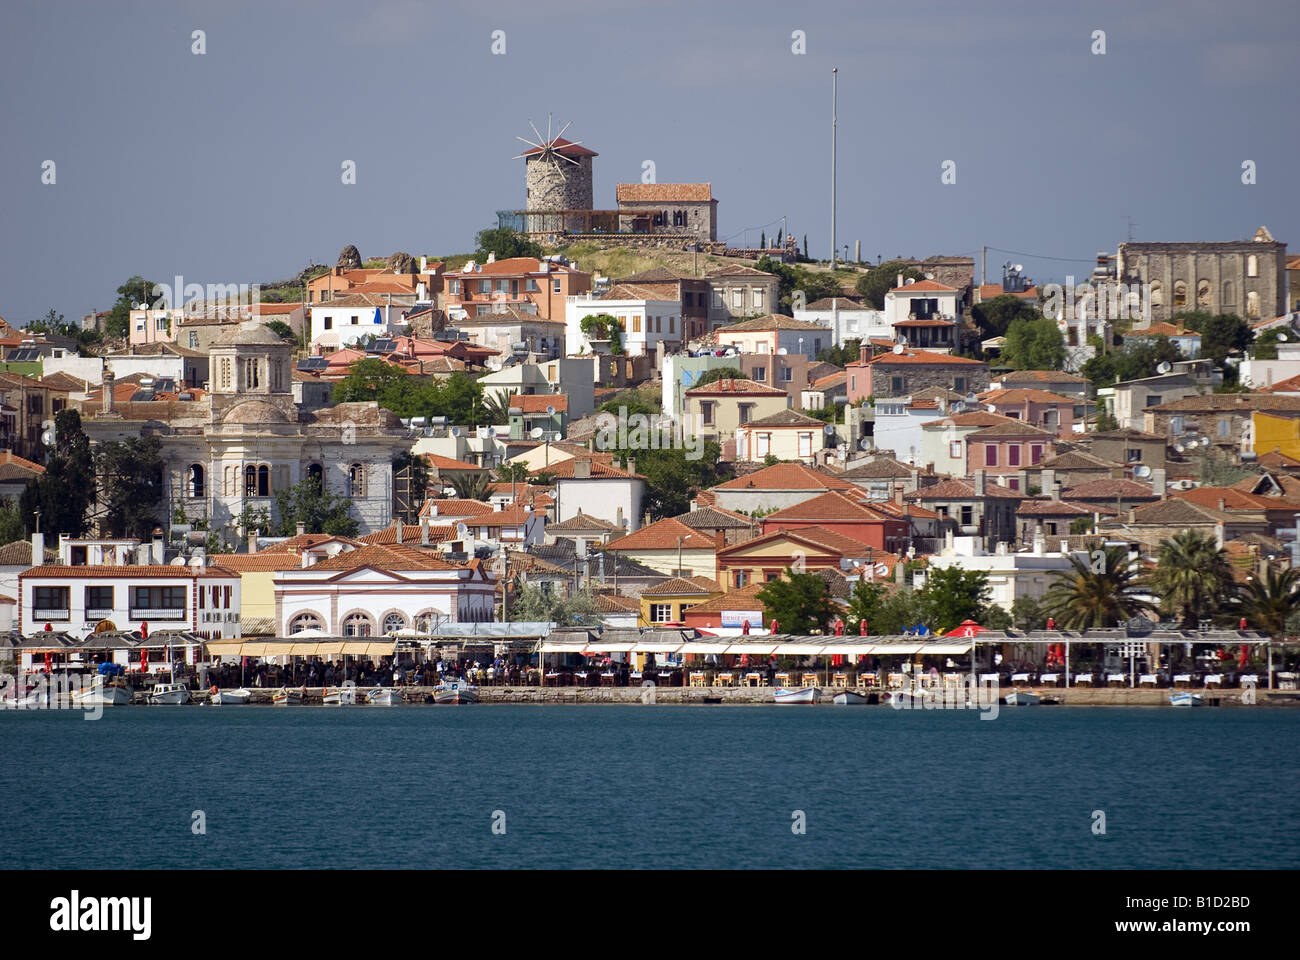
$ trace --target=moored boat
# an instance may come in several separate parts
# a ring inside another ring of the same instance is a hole
[[[1008,705],[1038,705],[1042,700],[1041,696],[1031,691],[1019,690],[1014,690],[1006,695],[1005,702]]]
[[[212,694],[209,699],[209,703],[216,705],[246,705],[250,703],[252,698],[252,692],[244,688],[230,690],[221,690]]]
[[[774,692],[774,702],[778,704],[813,704],[817,703],[818,690],[814,686],[804,688],[777,688]]]
[[[190,691],[184,684],[176,683],[159,683],[152,688],[148,696],[148,703],[153,704],[175,705],[188,703],[190,699]]]
[[[397,688],[377,688],[367,693],[367,701],[374,705],[400,705],[405,701],[402,691]]]
[[[355,685],[352,681],[348,681],[342,687],[325,690],[322,697],[322,705],[355,705],[357,701]]]
[[[434,689],[434,702],[440,704],[462,704],[473,703],[477,701],[477,688],[463,680],[446,680]]]
[[[868,703],[868,699],[866,695],[849,690],[843,690],[835,694],[833,701],[835,705],[864,705]]]
[[[302,701],[302,694],[300,690],[282,687],[272,695],[272,701],[274,705],[299,705]]]
[[[89,706],[125,705],[130,703],[132,695],[131,689],[123,681],[118,680],[105,683],[95,683],[71,694],[74,705]]]
[[[1190,691],[1172,691],[1169,696],[1170,702],[1172,706],[1190,707],[1203,706],[1203,694]]]

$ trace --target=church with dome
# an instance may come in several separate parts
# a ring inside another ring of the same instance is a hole
[[[164,503],[172,516],[184,515],[186,523],[206,522],[209,529],[226,532],[227,541],[250,532],[233,529],[245,510],[267,510],[274,530],[279,527],[275,494],[317,476],[327,492],[349,498],[362,535],[388,526],[393,517],[393,457],[410,449],[411,440],[396,416],[372,402],[340,404],[310,411],[298,408],[293,395],[291,346],[257,320],[232,326],[209,347],[209,380],[206,390],[137,398],[138,392],[118,390],[111,370],[106,370],[100,404],[89,404],[82,413],[83,428],[93,444],[143,435],[158,435],[165,464]]]

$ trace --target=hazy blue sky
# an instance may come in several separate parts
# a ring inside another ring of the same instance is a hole
[[[981,243],[1024,253],[989,255],[989,280],[1012,258],[1039,282],[1089,267],[1040,257],[1090,258],[1126,238],[1128,215],[1139,240],[1247,239],[1261,223],[1300,251],[1296,174],[1300,131],[1295,58],[1300,45],[1300,3],[1276,2],[772,2],[576,1],[182,2],[7,2],[0,56],[0,316],[23,323],[54,307],[71,318],[112,305],[115,287],[132,274],[202,283],[258,282],[286,278],[312,261],[332,264],[342,246],[354,242],[365,257],[466,251],[497,210],[524,204],[519,135],[551,114],[600,155],[595,161],[596,207],[614,207],[614,184],[639,180],[643,160],[654,160],[659,182],[712,181],[723,238],[786,217],[822,258],[829,248],[830,67],[839,67],[839,243],[861,240],[864,256],[976,253]],[[1257,185],[1241,184],[1242,160],[1257,163]],[[491,32],[506,31],[506,55],[491,54]],[[939,182],[944,160],[956,161],[956,185]],[[344,160],[357,163],[357,184],[340,183]],[[206,54],[191,54],[194,29],[206,30]],[[1096,29],[1106,31],[1106,55],[1089,52]],[[806,55],[790,51],[795,29],[806,32]],[[56,161],[56,184],[41,184],[45,160]]]

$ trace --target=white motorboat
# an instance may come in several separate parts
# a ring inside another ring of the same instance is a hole
[[[920,706],[928,700],[932,703],[937,699],[931,690],[917,689],[903,689],[891,691],[886,702],[893,707],[908,708],[916,706]]]
[[[132,692],[125,682],[119,680],[103,683],[95,683],[71,694],[74,705],[88,706],[127,705],[131,702]]]
[[[1170,702],[1172,706],[1181,707],[1197,707],[1203,705],[1203,694],[1190,691],[1172,691],[1169,696]]]
[[[774,692],[774,702],[778,704],[816,704],[818,695],[818,689],[813,687],[805,688],[777,688]]]
[[[246,705],[250,703],[252,698],[252,692],[243,687],[239,689],[218,691],[209,697],[209,703],[216,705]]]
[[[398,688],[389,687],[372,689],[367,695],[367,700],[370,704],[391,706],[404,704],[404,697],[402,691]]]
[[[355,705],[357,701],[355,685],[352,681],[348,681],[341,687],[326,690],[323,694],[322,701],[323,705]]]
[[[868,699],[866,695],[849,690],[844,690],[835,694],[833,701],[835,705],[864,705],[868,703]]]
[[[1031,691],[1021,690],[1014,690],[1006,695],[1005,702],[1008,705],[1037,705],[1041,703],[1041,696]]]
[[[475,703],[477,699],[477,688],[463,680],[447,680],[434,688],[434,699],[436,704],[460,704]]]
[[[272,695],[272,703],[277,706],[298,705],[302,704],[302,695],[301,690],[282,687]]]
[[[152,688],[148,696],[148,703],[153,704],[175,705],[188,703],[190,699],[190,691],[184,684],[176,683],[159,683]]]

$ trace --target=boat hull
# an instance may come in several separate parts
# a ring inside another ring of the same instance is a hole
[[[456,685],[445,685],[435,689],[434,694],[434,703],[439,704],[462,704],[475,703],[477,699],[477,691],[473,686],[454,684]]]
[[[211,696],[209,702],[215,705],[246,705],[250,703],[252,698],[252,693],[244,689],[220,691]]]
[[[174,685],[166,685],[161,689],[155,688],[155,692],[151,692],[148,698],[150,704],[169,705],[178,705],[188,703],[190,699],[190,694],[188,689],[182,686]]]
[[[324,693],[322,700],[323,705],[332,705],[336,706],[347,705],[355,705],[357,701],[355,688],[351,687],[347,687],[340,689],[330,690]]]
[[[72,694],[72,699],[75,705],[92,706],[126,705],[130,703],[131,697],[131,690],[124,686],[109,685],[105,686],[93,686],[85,688]]]
[[[299,705],[302,701],[302,696],[300,692],[296,690],[291,690],[281,689],[274,694],[272,698],[273,704],[277,706]]]
[[[379,690],[371,691],[367,696],[368,702],[373,705],[389,706],[400,705],[404,702],[404,697],[401,691],[393,688],[385,688]]]
[[[1199,693],[1187,692],[1176,692],[1170,694],[1170,702],[1172,706],[1181,707],[1197,707],[1203,705],[1203,695]]]
[[[868,702],[867,696],[850,691],[843,691],[836,694],[833,701],[835,705],[866,705]]]
[[[774,702],[778,704],[815,704],[817,700],[818,688],[808,688],[792,689],[780,688],[774,691]]]
[[[1035,693],[1024,691],[1014,691],[1006,695],[1005,701],[1007,705],[1015,706],[1020,705],[1037,705],[1041,703],[1041,697]]]

